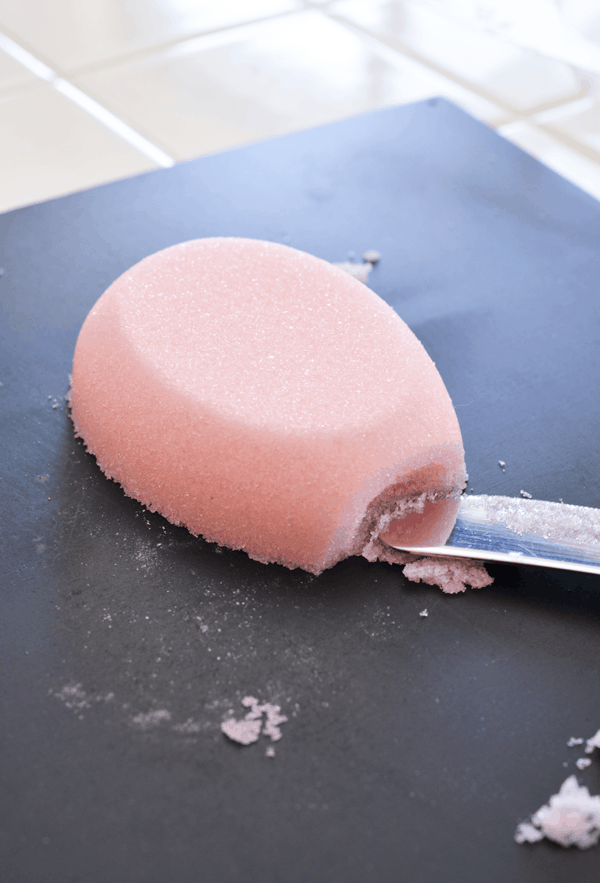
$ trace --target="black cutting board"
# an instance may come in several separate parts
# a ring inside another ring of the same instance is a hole
[[[600,847],[584,852],[544,843],[519,846],[513,842],[514,826],[548,799],[571,772],[598,794],[600,761],[580,774],[573,764],[583,751],[565,746],[570,735],[590,737],[600,725],[600,582],[597,578],[506,566],[489,567],[497,582],[489,589],[453,596],[405,581],[398,567],[349,559],[317,578],[217,549],[145,510],[104,477],[74,435],[64,401],[76,335],[89,309],[112,280],[142,257],[177,242],[202,236],[237,235],[284,242],[334,262],[376,248],[382,255],[369,284],[404,317],[435,361],[455,403],[464,436],[471,485],[475,492],[517,495],[523,489],[539,498],[600,507],[600,204],[444,99],[364,115],[11,212],[0,217],[3,276],[0,280],[1,604],[1,752],[0,879],[5,883],[304,883],[412,883],[598,881]],[[230,709],[240,718],[245,694],[280,705],[289,718],[274,757],[266,757],[267,740],[242,748],[224,738],[219,725]]]

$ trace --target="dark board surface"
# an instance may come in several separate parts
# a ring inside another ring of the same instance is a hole
[[[318,577],[259,564],[238,553],[217,549],[147,512],[104,477],[74,435],[64,401],[75,340],[87,312],[111,281],[143,256],[174,243],[201,236],[239,235],[284,242],[334,262],[375,247],[383,256],[369,284],[401,314],[435,360],[457,408],[474,492],[518,495],[522,488],[539,498],[600,507],[600,204],[446,101],[433,100],[328,125],[8,213],[0,218],[0,277],[1,713],[0,879],[5,883],[234,883],[329,883],[471,881],[540,883],[597,881],[600,851],[564,850],[548,842],[519,846],[512,839],[516,824],[544,803],[571,772],[598,794],[600,762],[578,774],[579,749],[565,746],[570,735],[590,737],[600,725],[600,582],[597,578],[505,566],[489,567],[497,581],[489,588],[455,596],[405,581],[399,568],[352,558]],[[273,759],[266,756],[267,740],[242,748],[224,738],[219,725],[230,708],[241,718],[245,694],[280,704],[289,718]]]

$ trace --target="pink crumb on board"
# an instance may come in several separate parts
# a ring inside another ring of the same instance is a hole
[[[302,568],[316,574],[348,556],[361,553],[371,560],[386,556],[379,534],[391,530],[402,533],[402,519],[414,514],[431,544],[444,542],[451,530],[466,477],[462,441],[455,411],[437,369],[414,334],[381,298],[343,271],[315,257],[276,243],[234,238],[214,238],[181,243],[142,260],[113,283],[87,316],[76,346],[70,398],[74,425],[106,475],[118,481],[127,493],[176,524],[221,545],[243,550],[257,560]]]
[[[258,741],[262,729],[263,734],[270,737],[272,741],[279,741],[282,736],[280,725],[288,721],[287,716],[281,714],[280,706],[267,703],[261,704],[255,697],[247,696],[242,699],[242,705],[250,709],[243,719],[239,720],[229,716],[221,725],[221,731],[231,740],[243,745],[248,745]],[[267,756],[274,756],[274,751],[267,752]],[[263,713],[266,718],[263,723]]]
[[[487,572],[483,564],[477,561],[440,556],[440,557],[421,558],[415,561],[407,563],[404,567],[403,573],[410,580],[439,586],[445,593],[452,594],[465,591],[468,585],[472,588],[481,588],[491,585],[494,580]]]
[[[600,838],[600,796],[591,796],[587,787],[580,785],[574,774],[565,780],[557,793],[531,817],[531,821],[526,821],[519,824],[515,833],[516,843],[534,843],[545,837],[565,847],[575,846],[585,850],[597,844]]]

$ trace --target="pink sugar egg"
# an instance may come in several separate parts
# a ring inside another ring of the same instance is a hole
[[[252,558],[318,573],[354,553],[377,558],[378,535],[411,532],[417,542],[443,542],[451,531],[466,478],[462,441],[454,408],[440,376],[424,348],[396,313],[375,292],[325,261],[280,244],[237,238],[210,238],[181,243],[147,257],[119,277],[98,300],[83,325],[75,351],[71,392],[72,418],[76,429],[106,475],[121,483],[125,493],[207,540],[247,552]]]

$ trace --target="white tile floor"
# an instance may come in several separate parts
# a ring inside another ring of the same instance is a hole
[[[4,0],[0,8],[0,210],[6,210],[207,153],[375,109],[438,95],[450,98],[600,199],[600,0],[218,0]]]

